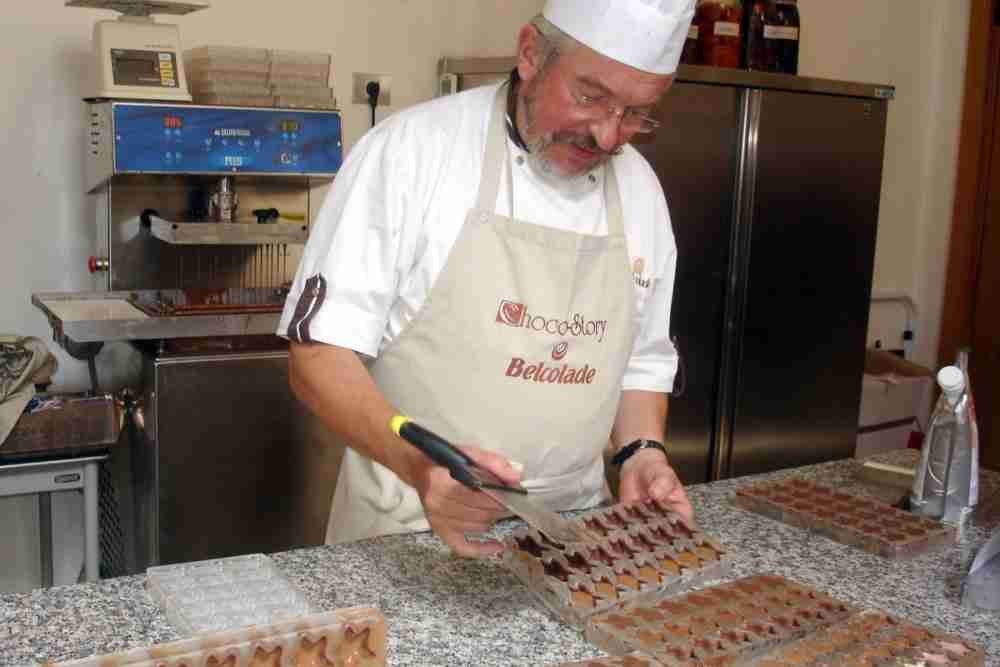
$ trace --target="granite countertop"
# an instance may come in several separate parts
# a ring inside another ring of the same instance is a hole
[[[472,561],[455,557],[433,536],[427,533],[379,538],[351,544],[298,550],[272,555],[279,568],[323,611],[348,606],[378,606],[388,622],[390,665],[420,665],[543,666],[600,655],[577,630],[554,620],[498,560]],[[987,664],[1000,666],[1000,614],[968,609],[959,604],[959,585],[976,552],[1000,520],[1000,475],[983,473],[984,501],[953,548],[902,561],[890,561],[739,509],[731,501],[733,489],[755,482],[798,476],[857,492],[874,491],[856,482],[854,461],[848,460],[689,487],[700,527],[736,553],[731,578],[766,573],[785,576],[866,608],[881,609],[905,619],[962,636],[987,648]],[[174,640],[178,635],[145,592],[143,575],[25,593],[0,595],[0,665],[67,660]],[[495,532],[502,535],[521,523],[511,520],[498,525]]]

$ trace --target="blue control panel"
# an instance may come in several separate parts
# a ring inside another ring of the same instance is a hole
[[[313,175],[337,173],[342,163],[342,139],[341,118],[339,112],[252,108],[212,107],[154,104],[114,103],[113,110],[115,173],[275,173]]]

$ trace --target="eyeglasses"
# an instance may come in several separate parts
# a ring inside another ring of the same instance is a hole
[[[606,120],[613,117],[621,118],[621,125],[626,131],[644,134],[652,133],[661,126],[660,122],[635,108],[619,106],[615,104],[607,97],[594,97],[576,92],[571,92],[572,97],[579,112],[593,120]]]

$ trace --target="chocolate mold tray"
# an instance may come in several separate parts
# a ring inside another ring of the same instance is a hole
[[[565,546],[553,542],[531,528],[518,529],[507,538],[503,562],[557,617],[571,624],[582,625],[588,617],[625,602],[651,600],[723,578],[727,572],[731,556],[726,549],[704,534],[687,526],[679,516],[656,502],[616,506],[588,512],[574,519],[600,538],[594,544]]]
[[[801,638],[807,634],[848,618],[856,609],[823,593],[780,577],[761,575],[701,590],[671,599],[663,599],[651,604],[630,604],[589,618],[585,630],[586,638],[604,651],[619,655],[637,651],[651,656],[667,667],[686,665],[746,665],[779,647]]]
[[[635,653],[624,656],[592,658],[593,659],[570,663],[562,663],[557,667],[662,667],[661,663],[649,657],[639,653]]]
[[[898,620],[879,612],[863,612],[774,652],[757,663],[757,667],[783,667],[793,665],[811,666],[882,667],[915,665],[919,664],[946,667],[977,667],[985,664],[985,651],[980,647],[953,636],[939,633]]]
[[[222,631],[246,626],[266,624],[316,613],[306,598],[288,582],[269,558],[261,554],[152,567],[147,569],[147,592],[160,605],[171,624],[183,635],[191,635]]]
[[[196,637],[112,655],[98,656],[56,664],[51,667],[218,667],[384,667],[386,663],[386,629],[384,617],[376,608],[355,607],[296,619],[291,621]]]
[[[734,500],[738,506],[782,522],[820,534],[839,542],[889,559],[908,558],[951,544],[955,541],[955,528],[903,511],[884,503],[860,496],[850,494],[807,480],[793,479],[744,487],[736,490]]]

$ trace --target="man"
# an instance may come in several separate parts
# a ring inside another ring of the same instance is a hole
[[[392,116],[362,138],[350,154],[320,212],[278,331],[291,339],[290,376],[293,390],[347,445],[326,535],[329,543],[430,528],[459,555],[485,557],[501,549],[499,543],[468,541],[466,535],[484,532],[505,511],[482,494],[467,489],[388,429],[392,415],[403,414],[454,442],[507,483],[523,483],[537,501],[555,510],[586,508],[607,499],[602,453],[610,439],[621,467],[621,501],[660,498],[690,520],[692,509],[663,449],[667,402],[678,360],[667,333],[676,254],[664,194],[650,167],[627,142],[658,125],[648,115],[672,82],[693,12],[694,0],[548,0],[541,14],[518,33],[518,65],[507,84],[476,89],[421,105]]]

